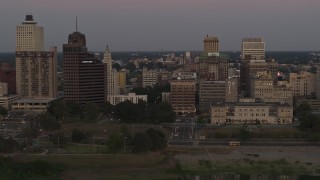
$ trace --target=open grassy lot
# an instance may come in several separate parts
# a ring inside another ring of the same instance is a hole
[[[320,157],[318,157],[320,149],[316,147],[281,147],[214,147],[208,148],[204,147],[174,146],[170,146],[163,152],[157,152],[133,155],[105,154],[101,155],[95,154],[85,154],[81,155],[71,154],[41,155],[31,155],[17,154],[14,158],[19,161],[30,161],[39,159],[48,161],[52,163],[58,163],[63,164],[64,170],[61,175],[61,179],[110,179],[114,180],[121,179],[174,179],[189,178],[196,175],[221,174],[227,173],[244,174],[251,174],[255,175],[260,174],[269,176],[278,175],[303,175],[305,174],[320,175]]]
[[[165,155],[158,153],[146,153],[148,154],[136,155],[67,155],[47,155],[43,156],[39,155],[18,155],[14,158],[19,161],[29,161],[39,159],[44,160],[55,163],[60,163],[64,165],[64,171],[61,175],[61,179],[75,179],[79,180],[84,179],[130,179],[169,179],[174,178],[174,175],[166,173],[168,169],[174,167],[174,165],[171,161],[166,159]]]

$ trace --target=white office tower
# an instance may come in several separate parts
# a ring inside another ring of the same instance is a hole
[[[106,80],[107,88],[107,95],[118,95],[120,94],[119,90],[118,79],[119,79],[117,71],[112,69],[112,63],[111,52],[108,46],[107,46],[105,51],[104,54],[104,59],[103,61],[106,65],[106,77],[105,77],[107,81]]]
[[[57,48],[53,47],[48,51],[44,51],[44,47],[43,28],[38,26],[34,20],[32,15],[26,15],[25,21],[21,25],[16,28],[16,72],[16,85],[17,93],[21,98],[34,99],[51,99],[57,97]]]
[[[37,26],[37,22],[35,22],[32,15],[26,15],[25,21],[20,25],[16,27],[16,51],[43,51],[44,49],[44,38],[43,27]]]
[[[242,42],[241,57],[242,60],[264,60],[265,58],[265,44],[263,40],[263,38],[244,38]]]

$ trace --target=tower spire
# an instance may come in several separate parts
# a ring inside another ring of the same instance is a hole
[[[77,15],[76,18],[76,31],[78,31],[78,26]]]

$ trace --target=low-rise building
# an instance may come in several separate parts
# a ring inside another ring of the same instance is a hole
[[[237,103],[220,103],[212,104],[211,109],[211,124],[291,124],[293,117],[293,107],[287,103],[269,104],[265,103],[248,101],[246,102],[242,101]]]
[[[146,101],[147,103],[147,95],[137,95],[134,93],[130,93],[127,95],[109,95],[108,98],[108,102],[112,104],[112,105],[116,105],[117,104],[128,100],[135,104],[139,103],[138,102],[142,100],[142,101]]]

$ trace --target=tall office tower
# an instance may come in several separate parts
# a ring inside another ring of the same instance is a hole
[[[264,60],[265,58],[265,44],[263,40],[263,38],[244,38],[242,42],[241,55],[241,59],[244,60]]]
[[[268,66],[265,60],[244,60],[246,61],[242,61],[240,65],[240,92],[239,92],[241,97],[249,97],[251,93],[251,77],[256,75],[255,74],[258,72],[264,71],[268,71]]]
[[[209,36],[207,35],[204,39],[203,41],[204,45],[204,51],[205,55],[210,56],[219,56],[219,39],[217,37]]]
[[[200,59],[199,68],[199,73],[200,79],[208,80],[213,81],[225,81],[226,78],[228,78],[228,71],[229,65],[227,60],[223,58],[219,57],[212,56],[210,57],[205,57]]]
[[[43,44],[44,39],[43,36],[43,28],[38,26],[34,20],[32,15],[27,15],[25,21],[19,26],[17,26],[16,59],[16,88],[17,92],[22,98],[31,99],[51,99],[57,97],[57,72],[56,68],[57,58],[57,48],[55,47],[48,51],[44,51]]]
[[[0,82],[9,84],[8,85],[8,94],[13,95],[11,94],[16,94],[16,72],[15,68],[11,67],[11,65],[7,63],[3,63],[1,64],[0,65]]]
[[[44,38],[43,27],[37,26],[37,22],[35,22],[32,15],[26,15],[25,21],[21,23],[23,24],[16,27],[16,51],[43,51],[44,49]]]
[[[183,114],[194,114],[196,111],[195,103],[196,95],[196,83],[195,79],[176,79],[178,80],[173,80],[170,82],[171,86],[171,105],[175,113],[180,115]]]
[[[105,65],[106,71],[105,71],[106,73],[105,77],[106,81],[107,89],[106,87],[107,92],[107,96],[110,95],[118,95],[120,94],[119,85],[119,77],[118,72],[114,69],[112,67],[112,61],[111,52],[108,46],[107,45],[105,52],[104,53],[104,57],[103,62]]]
[[[64,101],[75,102],[81,105],[88,103],[95,103],[99,104],[105,102],[105,64],[92,53],[88,52],[86,45],[86,40],[85,35],[77,31],[76,31],[68,35],[68,43],[63,45],[63,63],[64,85]]]

